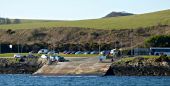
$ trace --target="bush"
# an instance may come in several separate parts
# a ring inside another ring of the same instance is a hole
[[[170,47],[170,35],[156,35],[158,36],[154,36],[150,38],[145,41],[145,45],[148,47]]]
[[[16,32],[14,31],[10,29],[9,29],[5,32],[8,34],[14,34]]]
[[[165,62],[170,62],[170,60],[168,56],[166,55],[161,55],[156,61],[160,62],[167,61]]]

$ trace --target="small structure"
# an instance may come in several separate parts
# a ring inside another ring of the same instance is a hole
[[[110,53],[111,54],[115,57],[119,57],[120,55],[120,50],[116,48],[117,49],[112,49]]]
[[[160,55],[164,54],[165,55],[170,56],[170,47],[151,47],[150,50],[150,55]]]
[[[134,55],[149,55],[150,52],[149,48],[134,48]]]

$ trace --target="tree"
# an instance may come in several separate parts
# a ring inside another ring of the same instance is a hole
[[[11,20],[8,18],[1,18],[0,16],[0,24],[11,24]]]
[[[21,23],[20,19],[14,19],[13,23],[16,24],[17,24]]]
[[[145,43],[147,47],[170,47],[170,35],[156,35],[158,36],[154,36],[146,40]]]
[[[1,18],[0,16],[0,24],[5,24],[5,18]]]
[[[11,20],[8,18],[4,19],[6,20],[6,24],[11,24]]]

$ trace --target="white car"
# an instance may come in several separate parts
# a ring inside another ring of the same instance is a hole
[[[43,54],[42,56],[41,54],[41,58],[46,59],[48,58],[48,56]]]
[[[24,57],[20,54],[14,54],[14,58],[21,58]]]
[[[48,52],[49,56],[51,54],[55,54],[57,53],[53,50]]]
[[[55,56],[50,56],[50,60],[52,61],[56,61],[57,59],[56,60]]]
[[[38,54],[47,54],[48,53],[48,49],[42,49],[38,51]]]
[[[113,48],[110,52],[110,54],[114,55],[118,54],[118,50],[114,49]]]

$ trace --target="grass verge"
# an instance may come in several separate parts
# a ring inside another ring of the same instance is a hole
[[[95,57],[100,55],[96,54],[86,54],[88,55],[82,54],[77,54],[79,55],[73,54],[59,54],[59,56],[68,57]],[[2,57],[7,58],[7,57],[12,58],[13,57],[15,53],[2,53],[4,54],[0,54],[0,58],[4,58]],[[22,55],[28,55],[28,53],[19,53]],[[41,56],[41,54],[32,54],[36,56]]]

